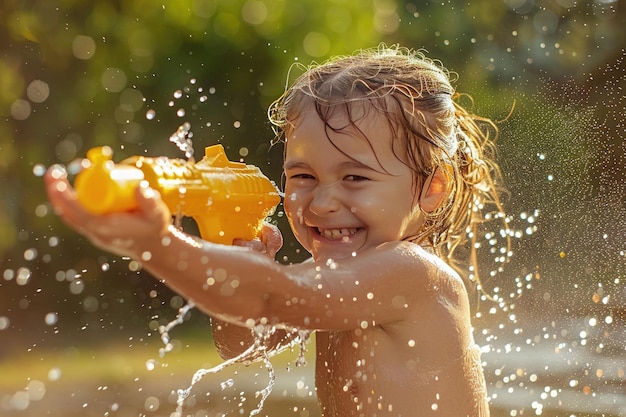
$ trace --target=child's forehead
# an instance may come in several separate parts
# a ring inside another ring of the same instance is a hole
[[[373,111],[367,111],[367,106],[339,106],[328,111],[319,112],[313,105],[303,110],[286,136],[286,152],[291,156],[307,152],[308,147],[317,147],[330,144],[329,152],[338,151],[346,157],[363,165],[368,166],[377,171],[389,171],[385,166],[391,161],[400,162],[393,148],[393,132],[387,119],[380,113]]]
[[[302,122],[311,118],[319,119],[321,122],[317,128],[339,132],[347,135],[361,137],[367,137],[373,134],[391,134],[392,132],[390,119],[386,115],[367,100],[355,100],[334,104],[321,104],[317,106],[310,104],[303,106],[293,125],[292,131],[302,125]]]

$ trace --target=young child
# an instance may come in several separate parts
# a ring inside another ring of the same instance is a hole
[[[399,47],[380,47],[311,67],[270,107],[269,116],[285,146],[285,211],[296,238],[312,256],[311,261],[285,266],[272,260],[283,241],[277,229],[267,226],[261,240],[230,246],[208,243],[173,228],[170,213],[155,190],[138,187],[139,211],[98,216],[90,214],[80,206],[62,168],[52,166],[45,178],[50,201],[63,220],[103,249],[141,261],[145,269],[214,318],[216,344],[224,356],[236,355],[251,341],[250,328],[258,323],[316,331],[316,391],[323,417],[369,416],[489,416],[487,394],[478,350],[473,340],[468,297],[463,281],[450,265],[453,251],[479,216],[484,203],[498,201],[493,182],[499,169],[483,152],[492,146],[488,136],[494,124],[469,113],[458,104],[446,70],[422,54]]]

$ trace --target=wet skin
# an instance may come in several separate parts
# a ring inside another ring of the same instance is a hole
[[[359,135],[338,133],[333,139],[349,158],[327,141],[322,122],[312,112],[288,134],[285,165],[287,178],[285,208],[296,237],[313,256],[312,262],[282,266],[269,257],[280,239],[267,237],[246,247],[226,246],[201,241],[171,228],[171,215],[155,190],[137,189],[139,209],[134,212],[99,216],[88,213],[78,204],[74,192],[61,170],[51,168],[45,178],[49,199],[63,220],[100,248],[141,261],[145,269],[206,313],[228,324],[222,346],[226,353],[228,343],[238,344],[230,352],[241,348],[238,337],[243,327],[259,322],[317,330],[316,388],[324,417],[365,416],[454,416],[477,415],[472,404],[483,400],[481,369],[467,367],[468,346],[473,345],[467,296],[461,280],[443,261],[419,246],[401,239],[415,234],[423,220],[415,203],[413,181],[410,171],[390,151],[391,136],[384,123],[374,118],[365,118],[358,127],[376,140],[371,147]],[[421,209],[435,208],[442,197],[437,191],[426,190]]]
[[[318,395],[324,416],[348,416],[472,415],[473,391],[482,387],[472,387],[461,360],[472,343],[466,292],[462,282],[448,266],[416,245],[405,243],[392,246],[403,255],[395,267],[386,262],[383,254],[380,264],[372,265],[368,277],[354,276],[332,284],[350,287],[370,286],[367,297],[375,302],[383,291],[390,294],[380,298],[390,300],[387,314],[378,315],[378,321],[365,321],[356,329],[348,328],[335,331],[318,331],[316,336],[317,348],[316,378]],[[363,256],[367,250],[382,251],[386,242],[398,242],[417,233],[422,221],[416,202],[412,171],[392,153],[390,132],[382,120],[375,117],[364,118],[359,124],[360,129],[376,140],[369,145],[357,132],[331,133],[328,140],[321,120],[313,113],[303,115],[287,139],[285,165],[285,209],[296,237],[318,262],[328,263],[330,258],[341,266],[341,259]],[[426,194],[425,209],[434,209],[442,199],[433,186],[433,192]],[[367,301],[346,298],[344,302],[367,306]],[[376,276],[384,268],[394,269],[394,274]],[[346,120],[330,120],[338,125],[346,125]],[[481,382],[480,369],[475,369],[477,379]],[[334,316],[335,312],[329,309],[325,314]]]

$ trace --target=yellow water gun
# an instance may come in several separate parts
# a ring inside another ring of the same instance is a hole
[[[96,214],[130,211],[137,207],[135,190],[141,181],[147,181],[151,188],[159,191],[163,200],[173,214],[191,217],[195,220],[202,238],[212,242],[231,245],[234,239],[251,240],[260,235],[264,219],[273,213],[280,200],[279,192],[273,183],[255,166],[229,161],[221,144],[205,147],[205,156],[197,162],[161,157],[133,156],[117,164],[112,161],[113,151],[107,146],[90,149],[87,154],[88,166],[76,176],[75,185],[79,202],[89,211]]]

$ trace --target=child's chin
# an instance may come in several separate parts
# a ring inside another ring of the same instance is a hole
[[[330,260],[335,261],[339,261],[343,259],[351,258],[357,255],[357,252],[349,250],[346,247],[346,250],[328,250],[320,249],[313,252],[313,258],[315,261],[325,263]]]

